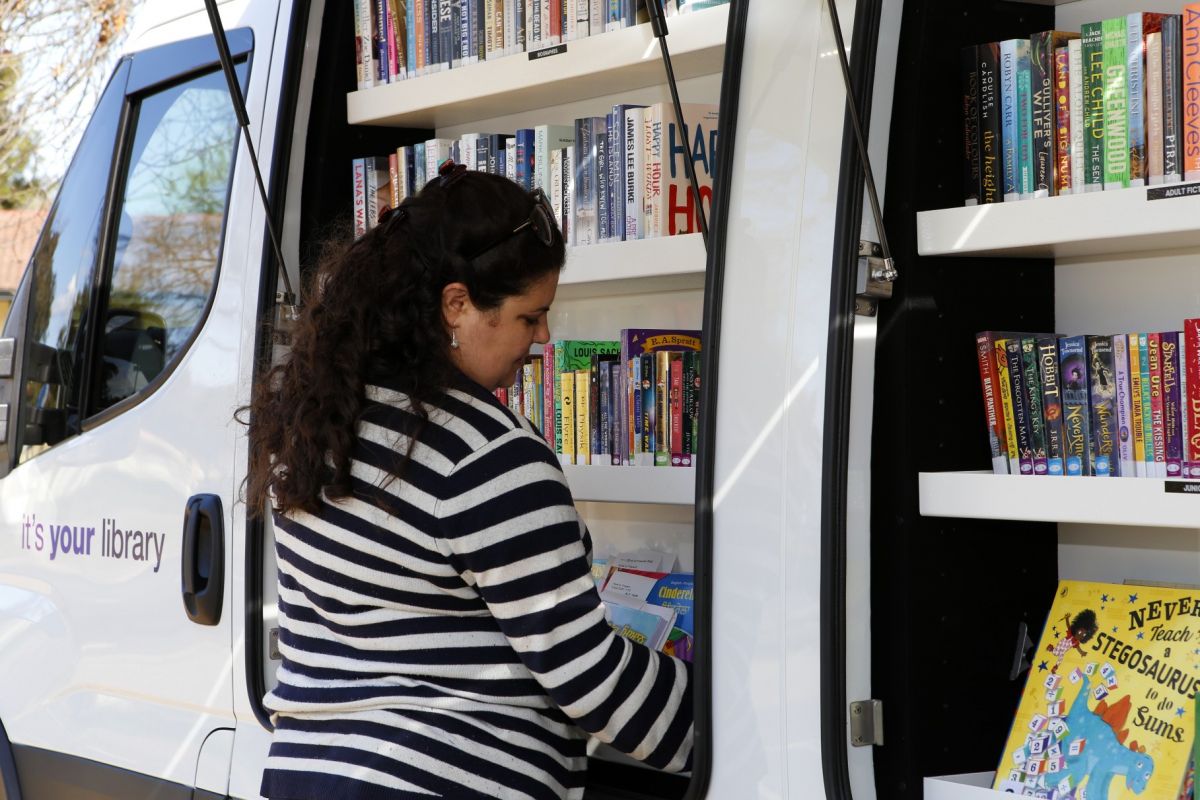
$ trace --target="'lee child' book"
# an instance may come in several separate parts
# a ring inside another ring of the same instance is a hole
[[[996,790],[1025,797],[1101,800],[1177,800],[1185,783],[1196,733],[1195,698],[1200,692],[1200,661],[1193,650],[1200,635],[1200,618],[1189,611],[1200,603],[1200,592],[1190,589],[1064,581],[1059,584],[1039,641],[993,786]]]
[[[1104,182],[1105,122],[1104,116],[1105,104],[1104,40],[1102,22],[1092,22],[1082,25],[1083,93],[1085,145],[1085,157],[1083,187],[1085,192],[1102,191]]]

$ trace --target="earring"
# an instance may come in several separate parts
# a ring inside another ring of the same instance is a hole
[[[451,348],[455,349],[459,349],[459,343],[457,337],[457,333],[456,329],[452,329],[452,335],[450,343]]]

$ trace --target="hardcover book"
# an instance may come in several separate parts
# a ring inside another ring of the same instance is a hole
[[[1200,656],[1193,644],[1200,635],[1200,618],[1191,611],[1200,606],[1200,593],[1195,590],[1063,580],[1057,588],[993,783],[994,790],[1022,796],[1083,800],[1128,800],[1150,798],[1177,799],[1185,787],[1196,732],[1195,699],[1200,689]]]

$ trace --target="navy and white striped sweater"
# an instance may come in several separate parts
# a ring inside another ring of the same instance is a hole
[[[584,785],[586,731],[649,764],[670,770],[684,769],[690,760],[692,733],[690,665],[618,637],[607,623],[589,570],[591,540],[577,513],[556,457],[525,419],[509,411],[481,387],[463,378],[430,409],[429,423],[419,428],[404,394],[370,386],[352,465],[355,498],[322,503],[318,514],[296,513],[276,517],[282,662],[278,686],[265,699],[277,725],[261,787],[264,797],[292,800],[324,798],[580,798]],[[399,481],[387,477],[415,430],[418,438]]]

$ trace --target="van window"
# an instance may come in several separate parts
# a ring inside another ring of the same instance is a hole
[[[101,307],[97,365],[90,411],[95,414],[144,390],[185,348],[202,319],[215,283],[238,128],[225,80],[221,72],[213,72],[141,98],[136,108],[136,128],[128,167],[119,190],[121,205],[107,298]],[[244,63],[237,68],[243,78],[247,67]]]
[[[79,429],[86,328],[106,196],[124,101],[126,67],[121,67],[105,91],[68,170],[31,259],[31,296],[27,314],[24,384],[17,436],[19,460],[23,462]]]

